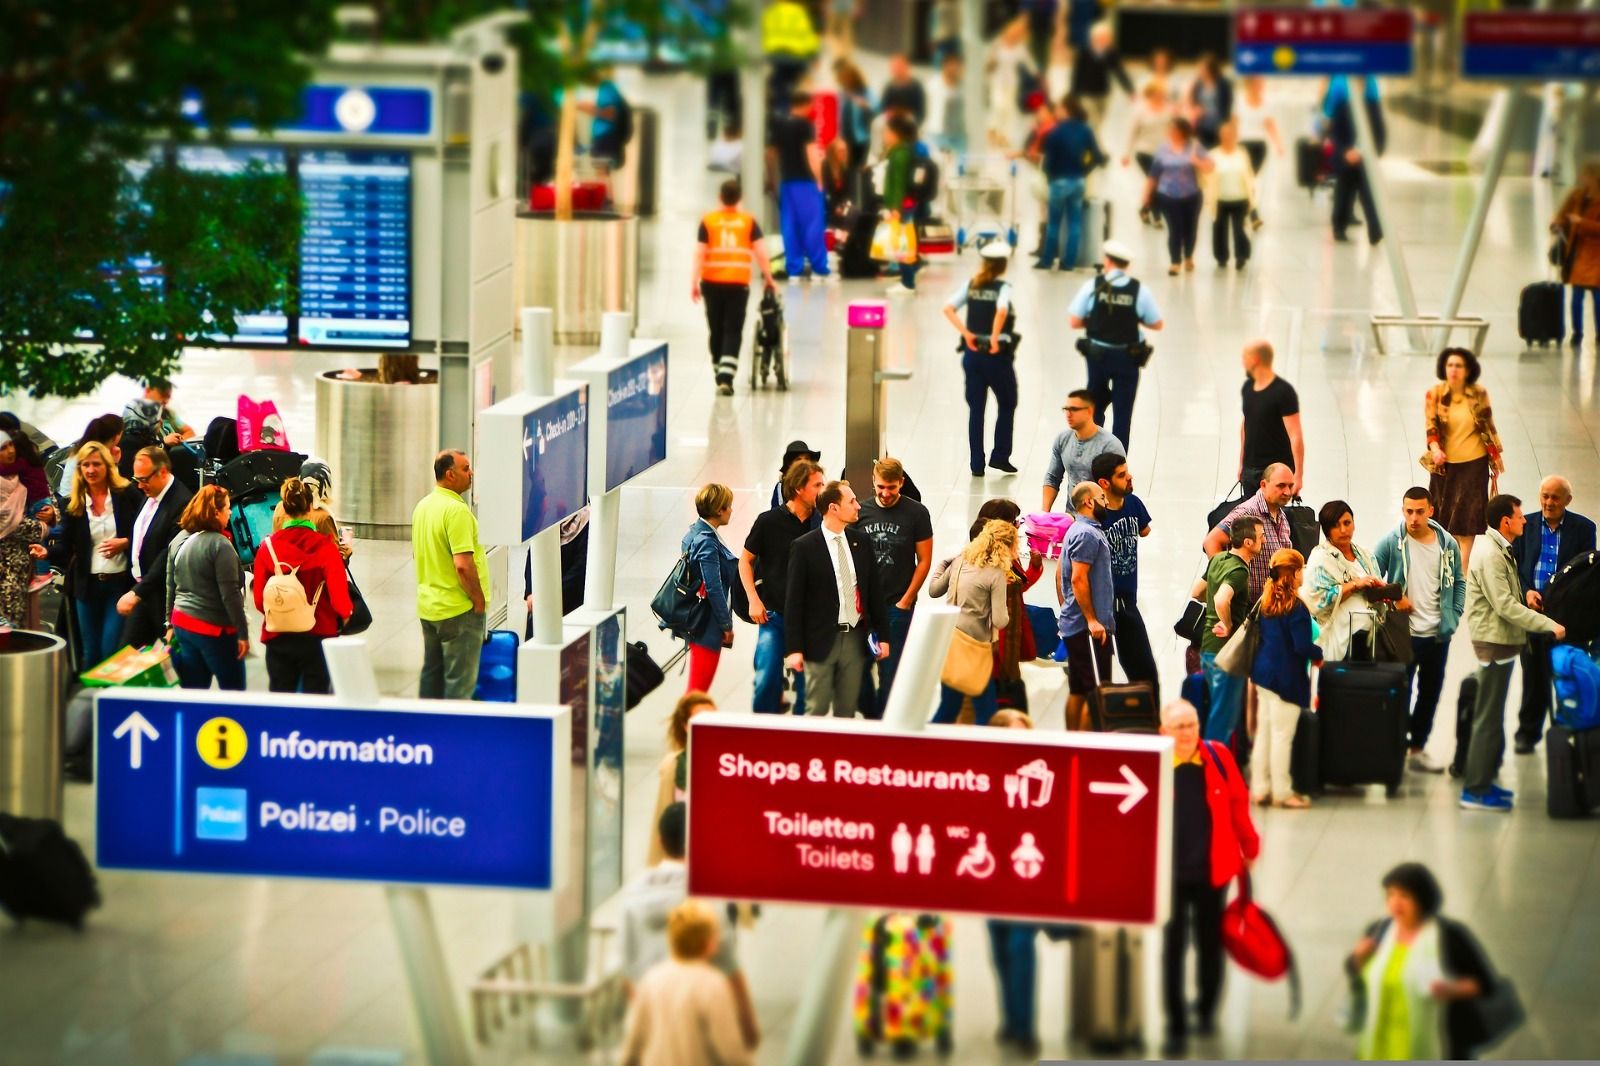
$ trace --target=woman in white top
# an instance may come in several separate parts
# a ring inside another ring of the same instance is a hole
[[[1246,224],[1254,197],[1254,174],[1248,155],[1240,145],[1237,124],[1231,120],[1220,127],[1218,146],[1211,151],[1211,158],[1214,165],[1210,177],[1216,200],[1216,212],[1212,229],[1213,251],[1219,268],[1225,268],[1230,256],[1229,242],[1230,230],[1232,235],[1232,252],[1236,268],[1243,270],[1250,256],[1251,244],[1246,231]]]
[[[115,611],[118,598],[134,586],[128,550],[134,524],[146,500],[119,472],[112,452],[104,443],[89,441],[77,451],[59,538],[51,557],[66,576],[67,592],[75,610],[82,663],[87,667],[99,664],[120,648],[124,619]]]
[[[1327,661],[1370,658],[1375,615],[1373,609],[1384,609],[1379,605],[1369,608],[1365,591],[1385,585],[1379,566],[1368,551],[1354,543],[1354,523],[1352,507],[1340,499],[1323,504],[1318,516],[1324,538],[1308,557],[1300,593],[1320,631],[1318,640]]]
[[[1140,99],[1133,111],[1128,137],[1121,160],[1122,166],[1127,167],[1131,161],[1136,162],[1145,178],[1149,176],[1154,155],[1165,139],[1171,119],[1175,113],[1171,94],[1166,82],[1153,76],[1140,90]],[[1140,219],[1147,225],[1161,226],[1160,216],[1147,205],[1141,204]]]
[[[1242,79],[1242,90],[1234,106],[1234,119],[1238,126],[1239,142],[1249,156],[1253,172],[1259,174],[1265,160],[1269,143],[1275,156],[1282,157],[1285,151],[1280,131],[1265,102],[1263,76],[1252,75]],[[1253,202],[1250,213],[1251,228],[1259,229],[1263,223],[1256,206]]]
[[[1025,16],[1020,16],[1006,26],[991,47],[986,65],[988,93],[988,137],[991,144],[1004,151],[1012,151],[1023,135],[1024,116],[1019,106],[1020,72],[1025,70],[1037,77],[1037,67],[1027,47],[1027,21]]]

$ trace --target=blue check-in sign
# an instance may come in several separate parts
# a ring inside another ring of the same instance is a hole
[[[478,886],[544,890],[563,880],[552,841],[564,840],[570,785],[569,711],[515,705],[384,700],[365,708],[316,697],[108,690],[97,698],[97,863],[103,868]]]

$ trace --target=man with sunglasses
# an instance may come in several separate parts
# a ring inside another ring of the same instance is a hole
[[[173,477],[170,458],[164,448],[153,445],[141,449],[134,458],[131,479],[146,498],[132,532],[129,561],[137,585],[119,599],[116,610],[126,618],[122,639],[124,644],[140,648],[159,639],[165,633],[166,549],[179,530],[178,521],[194,493]]]
[[[1067,428],[1055,439],[1043,486],[1042,511],[1051,511],[1063,482],[1070,487],[1093,481],[1092,470],[1094,460],[1100,455],[1110,453],[1125,455],[1127,450],[1115,435],[1096,423],[1096,407],[1093,394],[1085,388],[1070,392],[1062,408],[1066,416]]]

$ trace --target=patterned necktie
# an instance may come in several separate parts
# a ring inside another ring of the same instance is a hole
[[[852,625],[860,618],[856,607],[854,584],[845,548],[845,539],[842,535],[833,538],[836,558],[837,584],[841,620]]]

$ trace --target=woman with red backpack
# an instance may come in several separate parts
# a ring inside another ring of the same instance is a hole
[[[296,476],[284,480],[281,490],[284,524],[263,541],[254,558],[253,596],[256,607],[265,615],[261,640],[265,648],[270,691],[328,694],[332,686],[320,643],[325,639],[337,635],[353,613],[348,578],[337,541],[317,529],[314,512],[319,498],[313,484]]]

